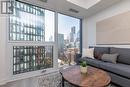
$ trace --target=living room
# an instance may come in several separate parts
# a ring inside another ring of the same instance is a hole
[[[0,25],[1,29],[0,36],[0,49],[1,53],[0,70],[0,87],[76,87],[126,87],[130,87],[130,58],[129,60],[130,52],[130,36],[129,32],[130,24],[129,26],[130,18],[130,0],[78,0],[16,0],[0,0],[0,11],[1,9],[0,18]],[[86,66],[85,73],[83,73],[80,66]]]

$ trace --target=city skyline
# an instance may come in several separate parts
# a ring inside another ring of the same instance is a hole
[[[78,32],[80,27],[80,23],[79,25],[80,21],[81,20],[73,17],[72,17],[61,14],[58,14],[58,33],[66,35],[64,37],[66,40],[68,35],[69,37],[69,33],[67,32],[71,32],[71,29],[74,25],[76,29],[75,28],[76,31],[74,32]],[[77,26],[77,24],[78,24],[78,25]]]
[[[79,38],[80,39],[78,35],[79,35],[79,30],[78,32],[74,32],[76,31],[76,30],[75,26],[71,27],[70,31],[71,29],[71,31],[67,33],[69,33],[68,37],[70,38],[65,39],[64,36],[66,35],[58,33],[58,47],[59,53],[62,53],[69,48],[79,48],[79,40],[80,42]]]
[[[79,32],[80,28],[80,24],[78,23],[80,23],[80,19],[79,19],[72,17],[64,15],[59,13],[58,16],[58,34],[64,34],[64,39],[70,38],[68,37],[70,33],[68,32],[71,32],[71,28],[73,27],[77,28],[75,29],[76,31],[74,32]],[[55,30],[55,25],[54,12],[47,10],[45,10],[45,41],[54,41],[54,30],[55,32],[54,28]],[[48,20],[49,19],[51,20]]]

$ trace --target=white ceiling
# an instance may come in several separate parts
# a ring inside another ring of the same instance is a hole
[[[102,11],[100,10],[104,10],[104,9],[109,7],[113,5],[114,4],[118,3],[118,2],[122,0],[102,0],[93,6],[87,9],[84,8],[69,2],[66,0],[47,0],[47,3],[40,2],[42,1],[40,0],[20,0],[23,1],[28,1],[32,3],[32,4],[36,4],[43,7],[51,10],[58,11],[58,12],[72,16],[79,17],[77,18],[82,18],[90,16],[96,14],[96,13]],[[80,12],[78,13],[74,13],[69,11],[70,8],[75,9],[78,11]],[[87,3],[86,1],[85,3]]]

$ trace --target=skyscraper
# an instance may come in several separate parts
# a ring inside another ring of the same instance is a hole
[[[64,34],[58,34],[58,48],[59,52],[63,52],[64,50]]]
[[[75,26],[73,26],[72,28],[71,26],[70,38],[70,42],[74,42],[75,29]]]

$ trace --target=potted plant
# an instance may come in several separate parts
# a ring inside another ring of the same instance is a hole
[[[87,62],[85,61],[81,61],[80,66],[81,73],[87,73]]]

